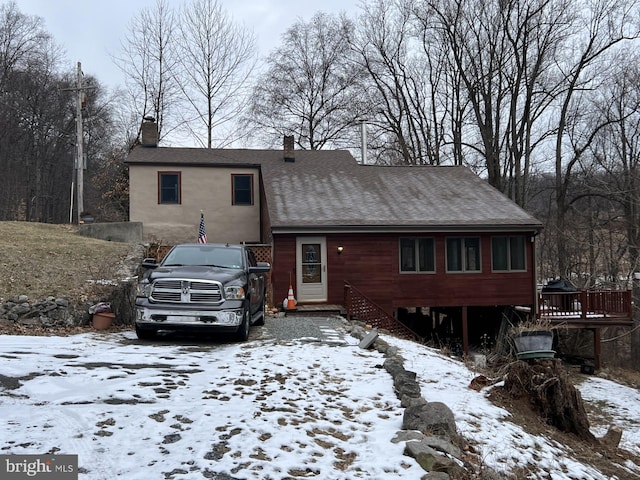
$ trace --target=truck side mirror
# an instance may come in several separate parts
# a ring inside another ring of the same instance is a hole
[[[145,258],[142,262],[142,267],[145,268],[153,269],[157,268],[158,264],[155,258]]]

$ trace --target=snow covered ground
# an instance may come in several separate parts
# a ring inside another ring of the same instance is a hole
[[[168,341],[139,342],[133,332],[97,332],[64,337],[0,336],[0,454],[77,454],[81,480],[103,480],[121,477],[129,480],[170,478],[269,479],[300,478],[339,479],[419,479],[424,473],[414,460],[403,455],[404,444],[391,442],[401,428],[403,411],[394,392],[390,375],[380,367],[385,357],[376,351],[359,349],[355,338],[334,332],[343,342],[294,341],[283,343],[261,340],[238,343]],[[572,460],[571,451],[543,437],[530,435],[512,421],[508,412],[491,404],[487,398],[488,388],[478,392],[467,387],[476,374],[459,361],[414,343],[384,336],[385,341],[400,348],[407,369],[416,372],[426,401],[444,401],[454,412],[459,432],[478,443],[484,463],[503,473],[530,462],[539,467],[539,476],[556,480],[607,479],[595,469]],[[598,403],[624,431],[621,447],[640,455],[640,426],[636,421],[640,396],[638,391],[592,376],[580,388],[584,399]],[[628,478],[640,477],[640,465],[627,463]]]

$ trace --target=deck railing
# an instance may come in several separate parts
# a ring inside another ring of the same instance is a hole
[[[347,320],[359,320],[372,327],[379,330],[385,330],[398,337],[418,341],[422,341],[420,336],[398,320],[387,313],[379,306],[356,288],[345,282],[344,289],[344,303],[346,311]]]
[[[628,290],[582,290],[575,292],[549,292],[539,293],[539,317],[555,322],[578,323],[629,324],[633,322],[632,311],[632,292]]]

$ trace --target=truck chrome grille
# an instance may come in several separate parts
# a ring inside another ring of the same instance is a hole
[[[211,281],[192,281],[185,279],[158,279],[153,284],[150,299],[155,302],[180,303],[204,303],[213,304],[222,302],[222,287],[219,282]]]

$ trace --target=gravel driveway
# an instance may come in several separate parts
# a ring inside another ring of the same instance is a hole
[[[301,316],[293,314],[282,317],[268,316],[264,326],[252,327],[250,339],[254,339],[273,340],[277,342],[284,342],[298,340],[328,344],[339,345],[345,344],[345,339],[347,322],[343,317],[335,316]]]

